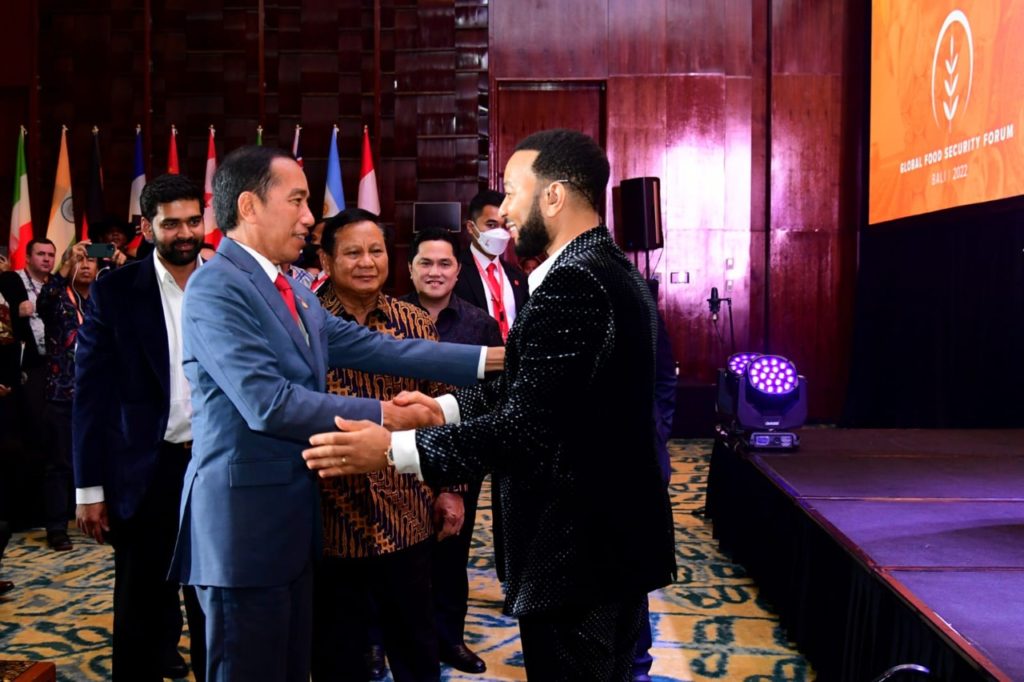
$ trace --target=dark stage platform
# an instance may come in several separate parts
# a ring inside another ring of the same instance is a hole
[[[747,453],[742,445],[722,439],[715,444],[708,481],[707,510],[722,548],[747,567],[766,597],[779,611],[788,632],[818,671],[818,679],[866,682],[894,664],[917,663],[932,668],[932,680],[1024,680],[1024,430],[987,431],[810,429],[801,432],[802,446],[797,453]]]

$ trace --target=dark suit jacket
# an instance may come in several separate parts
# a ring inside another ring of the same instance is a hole
[[[459,260],[461,267],[460,273],[453,291],[456,295],[487,312],[489,295],[482,282],[471,250],[466,248],[459,256]],[[527,276],[521,269],[498,258],[512,287],[517,315],[522,309],[529,295],[529,289]]]
[[[13,325],[16,338],[24,344],[24,354],[22,360],[22,366],[26,368],[40,366],[45,360],[45,356],[41,356],[38,351],[30,324],[30,318],[19,316],[18,311],[20,304],[28,299],[28,294],[20,275],[14,271],[0,273],[0,292],[7,301],[10,307]]]
[[[109,512],[122,519],[132,518],[152,482],[160,447],[168,422],[170,392],[168,338],[153,258],[149,257],[108,273],[95,282],[85,308],[85,322],[79,327],[72,418],[73,456],[76,487],[103,486]]]
[[[491,471],[501,499],[502,545],[507,580],[506,611],[514,616],[596,605],[615,599],[640,596],[671,581],[675,567],[672,516],[657,457],[653,399],[655,368],[656,308],[645,283],[602,226],[580,235],[565,248],[519,314],[507,340],[506,370],[500,379],[456,393],[463,422],[417,431],[416,438],[424,480],[433,485],[478,478]]]

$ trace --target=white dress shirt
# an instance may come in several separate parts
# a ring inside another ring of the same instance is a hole
[[[184,292],[163,264],[154,249],[152,256],[161,302],[168,343],[170,401],[167,427],[163,439],[172,443],[182,443],[192,440],[190,388],[183,369],[182,330],[182,305]],[[105,493],[102,485],[76,489],[76,504],[92,504],[105,501]],[[204,262],[201,257],[197,259],[196,266],[200,267]]]
[[[404,474],[409,473],[415,474],[419,479],[423,480],[418,451],[415,440],[415,430],[397,431],[392,434],[392,454],[397,471]],[[554,263],[571,241],[570,240],[547,258],[528,276],[529,288],[531,295],[540,287]],[[462,421],[456,398],[450,394],[445,394],[436,399],[444,415],[446,424],[456,424]]]
[[[493,302],[486,272],[488,266],[492,263],[496,266],[496,276],[501,284],[503,297],[502,302],[505,309],[506,319],[510,329],[517,314],[515,297],[513,289],[500,258],[486,255],[474,245],[470,245],[470,251],[477,264],[477,273],[481,280],[484,291],[488,314],[493,318],[495,317]]]

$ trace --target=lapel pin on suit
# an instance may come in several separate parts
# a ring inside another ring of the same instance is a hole
[[[308,310],[309,308],[308,304],[303,300],[301,299],[299,299],[299,303],[301,304],[303,308]]]

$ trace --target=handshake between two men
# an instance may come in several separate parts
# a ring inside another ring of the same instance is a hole
[[[364,473],[381,470],[392,464],[391,453],[392,432],[445,424],[444,414],[438,401],[420,392],[405,391],[396,396],[393,401],[382,402],[383,425],[366,420],[353,421],[335,417],[338,431],[315,434],[310,439],[311,447],[303,451],[302,455],[309,469],[316,471],[321,478]]]

